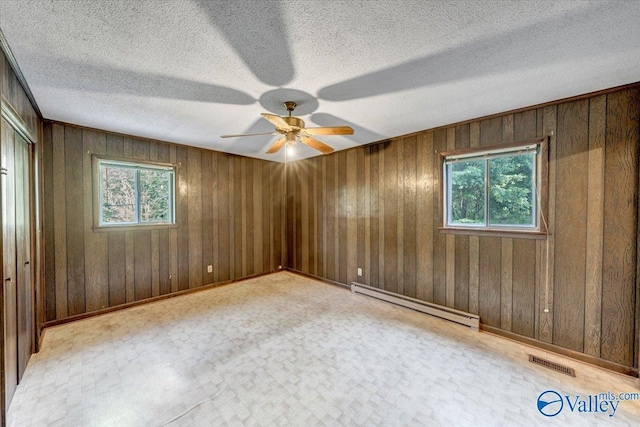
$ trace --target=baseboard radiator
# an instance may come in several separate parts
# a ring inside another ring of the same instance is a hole
[[[470,327],[478,331],[480,320],[479,316],[409,297],[354,282],[351,282],[351,288],[352,292],[365,295],[408,308]]]

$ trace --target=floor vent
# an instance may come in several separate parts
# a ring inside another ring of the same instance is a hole
[[[560,364],[543,359],[532,355],[528,355],[529,357],[529,361],[531,362],[556,371],[575,378],[575,369],[567,367]]]

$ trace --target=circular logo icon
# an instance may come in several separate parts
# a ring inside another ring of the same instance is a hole
[[[537,401],[537,407],[540,413],[545,416],[549,417],[553,417],[557,415],[562,411],[563,407],[563,401],[561,395],[555,391],[551,390],[547,390],[540,394]]]

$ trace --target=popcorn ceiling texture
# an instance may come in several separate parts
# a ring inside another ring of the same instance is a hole
[[[563,1],[303,1],[268,1],[143,0],[137,1],[71,0],[1,0],[0,24],[45,118],[282,162],[284,153],[264,154],[275,136],[222,140],[219,134],[270,131],[272,125],[260,119],[259,112],[285,113],[280,103],[289,99],[300,103],[299,112],[308,126],[351,125],[357,130],[353,136],[320,138],[338,150],[390,137],[633,82],[640,80],[640,1],[589,2]],[[317,155],[314,150],[298,147],[294,159]]]

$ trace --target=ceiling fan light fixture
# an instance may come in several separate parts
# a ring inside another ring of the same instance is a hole
[[[270,133],[266,133],[230,135],[222,135],[223,138],[246,136],[252,136],[268,134],[279,134],[283,135],[267,149],[267,154],[272,154],[278,152],[284,145],[287,154],[292,154],[293,147],[298,141],[324,154],[329,154],[333,152],[333,148],[312,137],[312,135],[352,135],[354,131],[350,126],[318,127],[306,128],[305,122],[299,118],[291,115],[297,104],[292,101],[287,101],[283,103],[288,112],[288,116],[280,116],[269,113],[261,113],[261,116],[275,126],[275,132]]]

